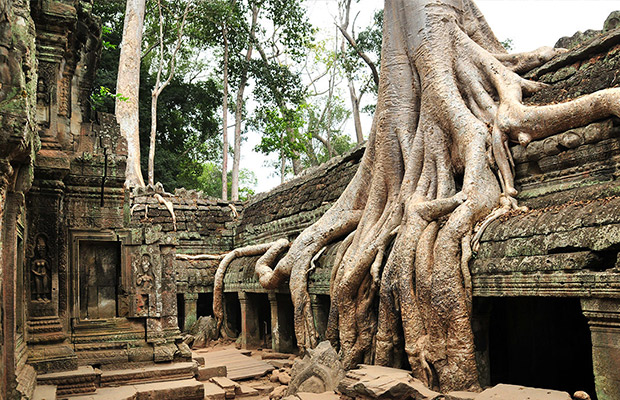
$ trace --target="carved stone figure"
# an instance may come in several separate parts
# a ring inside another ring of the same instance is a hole
[[[51,301],[51,274],[50,265],[47,256],[47,245],[45,236],[39,234],[36,238],[35,255],[32,261],[31,267],[32,287],[32,292],[31,296],[32,300],[41,301]]]
[[[153,284],[153,279],[151,269],[152,269],[151,258],[149,254],[142,254],[140,262],[140,271],[137,272],[136,284],[142,288],[143,290],[148,291],[152,288]]]

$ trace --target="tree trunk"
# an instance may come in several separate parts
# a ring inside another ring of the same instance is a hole
[[[159,92],[156,87],[152,92],[151,113],[151,128],[150,132],[148,164],[148,182],[150,185],[154,185],[154,168],[155,148],[156,142],[157,120],[157,105]],[[155,84],[158,85],[159,81]]]
[[[139,112],[139,102],[140,66],[142,35],[145,10],[145,0],[127,0],[122,42],[121,46],[117,84],[116,92],[128,98],[127,102],[116,99],[115,115],[120,126],[121,133],[127,142],[127,151],[126,178],[125,183],[126,187],[145,186],[140,166]]]
[[[355,87],[352,81],[350,79],[348,85],[349,86],[350,96],[352,107],[352,112],[353,116],[356,135],[357,143],[360,144],[364,142],[363,132],[361,123],[360,112],[360,107],[359,109],[360,102],[359,98],[356,93]]]
[[[282,281],[287,275],[294,309],[295,334],[301,351],[318,343],[308,292],[308,273],[314,256],[329,244],[342,239],[334,262],[330,285],[331,305],[327,335],[340,349],[346,369],[362,362],[401,367],[405,356],[416,378],[443,391],[479,389],[471,322],[471,288],[469,272],[472,229],[495,209],[515,207],[513,178],[505,142],[509,139],[525,143],[612,115],[620,116],[620,88],[607,89],[564,103],[541,106],[523,106],[522,95],[540,89],[542,85],[522,79],[512,68],[523,71],[544,63],[560,51],[547,48],[508,57],[472,0],[386,0],[379,94],[375,116],[365,152],[357,172],[339,199],[317,222],[303,231],[276,265],[273,273]]]
[[[228,32],[226,25],[224,25],[223,32],[224,49],[223,62],[223,100],[222,104],[223,148],[222,175],[222,200],[227,201],[228,199],[227,177],[228,159],[228,123],[227,119],[228,113],[228,70],[229,48],[227,36]]]
[[[248,79],[248,65],[251,60],[253,51],[253,45],[250,41],[245,58],[246,64],[242,70],[241,77],[237,93],[235,113],[234,149],[234,154],[232,172],[231,197],[232,201],[239,201],[239,182],[240,162],[241,132],[242,114],[244,102],[244,94]],[[258,14],[258,7],[254,5],[253,10],[251,27],[250,28],[251,32],[254,32],[256,26]]]

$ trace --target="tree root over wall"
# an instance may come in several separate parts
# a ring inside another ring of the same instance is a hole
[[[537,91],[544,85],[523,79],[518,74],[546,62],[561,51],[543,47],[533,52],[507,55],[472,0],[387,0],[385,4],[383,45],[378,104],[366,151],[356,175],[333,207],[294,241],[288,252],[272,270],[268,264],[277,259],[271,255],[257,270],[265,287],[274,287],[288,276],[295,315],[295,332],[300,349],[316,347],[318,337],[311,313],[308,289],[308,273],[314,256],[326,245],[343,238],[331,276],[331,304],[327,335],[339,350],[346,369],[362,362],[401,367],[405,356],[415,375],[429,386],[445,391],[479,388],[471,324],[471,280],[467,266],[480,234],[473,235],[474,225],[493,219],[516,205],[512,161],[506,141],[526,143],[612,115],[620,116],[620,88],[608,89],[564,103],[541,106],[523,106],[522,95]],[[263,248],[280,252],[284,247],[270,244]]]

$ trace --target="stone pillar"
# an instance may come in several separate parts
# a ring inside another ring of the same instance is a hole
[[[281,352],[281,333],[279,324],[278,313],[278,305],[276,295],[274,292],[269,292],[268,296],[270,304],[271,316],[272,343],[272,349],[277,352]]]
[[[241,346],[245,349],[259,345],[260,341],[260,328],[258,322],[258,316],[255,304],[248,298],[248,294],[245,292],[239,292],[238,294],[240,303],[241,313]]]
[[[589,298],[580,300],[584,315],[588,318],[592,340],[592,346],[593,366],[597,396],[599,400],[609,400],[620,399],[620,299],[602,299]]]
[[[312,294],[310,295],[311,307],[312,311],[316,329],[319,335],[319,340],[321,341],[325,340],[325,334],[327,327],[327,323],[329,310],[326,310],[322,307],[319,295]]]
[[[184,299],[184,329],[186,332],[197,319],[198,319],[197,314],[197,309],[198,293],[183,293]]]

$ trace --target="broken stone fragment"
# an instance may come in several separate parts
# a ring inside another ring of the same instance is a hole
[[[287,386],[280,386],[278,387],[277,387],[270,393],[269,398],[275,400],[280,399],[285,395],[288,388]]]
[[[500,400],[513,399],[517,400],[521,399],[526,400],[572,400],[570,395],[568,393],[559,391],[543,389],[532,388],[520,386],[504,384],[500,384],[484,391],[475,399],[478,400]]]

